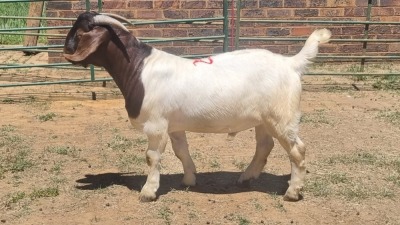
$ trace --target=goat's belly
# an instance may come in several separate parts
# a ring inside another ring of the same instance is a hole
[[[226,121],[216,120],[217,121],[203,120],[181,121],[177,122],[170,121],[169,126],[169,132],[182,131],[186,131],[202,133],[232,133],[242,131],[256,126],[261,124],[261,122],[256,120],[249,119],[247,120],[231,120],[233,121],[224,120]]]

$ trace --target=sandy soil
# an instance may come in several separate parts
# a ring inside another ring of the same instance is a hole
[[[286,153],[277,142],[262,175],[247,188],[237,187],[235,183],[241,172],[250,162],[255,149],[254,130],[250,129],[239,133],[234,140],[228,140],[226,135],[187,133],[191,154],[197,167],[198,186],[191,188],[181,187],[182,167],[179,160],[175,157],[169,143],[162,159],[161,182],[158,201],[142,204],[138,199],[140,190],[145,181],[147,168],[144,157],[146,146],[145,136],[129,124],[121,95],[111,82],[105,88],[100,84],[60,85],[7,88],[0,88],[0,224],[242,224],[399,224],[400,168],[399,144],[400,118],[400,96],[398,92],[373,90],[366,80],[356,84],[362,89],[358,92],[350,85],[355,82],[348,78],[316,77],[304,77],[304,91],[302,97],[302,109],[303,113],[300,135],[307,147],[307,184],[302,193],[304,198],[297,202],[284,202],[282,196],[288,186],[290,167]],[[69,73],[35,71],[29,70],[23,74],[65,76]],[[11,71],[0,71],[0,81],[9,82]],[[92,91],[97,93],[97,100],[91,100]]]

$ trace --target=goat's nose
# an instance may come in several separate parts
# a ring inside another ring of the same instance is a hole
[[[76,45],[74,40],[72,39],[68,39],[68,37],[64,45],[64,50],[63,50],[65,54],[72,54],[74,53],[76,49]]]
[[[65,46],[63,51],[64,51],[65,54],[73,54],[74,53],[74,49],[68,46]]]

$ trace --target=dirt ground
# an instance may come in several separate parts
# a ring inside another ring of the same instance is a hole
[[[138,202],[139,192],[145,181],[147,168],[145,161],[146,137],[129,124],[122,97],[111,81],[104,88],[100,83],[0,88],[0,224],[213,224],[400,224],[400,158],[399,154],[400,136],[400,93],[393,91],[374,90],[367,81],[356,82],[359,92],[353,88],[354,80],[350,78],[316,77],[305,76],[303,80],[302,108],[303,112],[300,135],[307,147],[307,168],[306,185],[302,193],[303,199],[297,202],[286,202],[282,200],[290,174],[290,164],[285,152],[277,142],[260,177],[251,183],[250,187],[239,187],[234,184],[250,161],[255,150],[254,129],[247,130],[238,134],[234,140],[229,140],[225,134],[207,134],[187,133],[191,155],[197,167],[197,187],[187,188],[180,186],[183,171],[180,161],[175,157],[169,142],[162,159],[161,182],[157,201],[148,203]],[[33,75],[62,78],[72,74],[66,70],[49,71],[32,69],[21,72],[0,70],[0,83],[22,80]],[[97,100],[91,100],[92,92],[97,92]]]

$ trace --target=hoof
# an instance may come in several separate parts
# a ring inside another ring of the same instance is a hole
[[[251,184],[251,180],[245,180],[241,181],[237,181],[236,184],[238,187],[243,188],[250,188]]]
[[[143,196],[139,196],[139,200],[142,202],[151,202],[156,200],[155,196],[153,199],[153,197]]]
[[[302,195],[300,193],[301,189],[302,191],[302,186],[289,186],[289,187],[286,192],[283,198],[284,201],[298,201],[302,199]]]
[[[139,200],[142,202],[148,202],[155,201],[156,199],[156,194],[143,194],[141,193],[139,197]]]
[[[287,191],[283,197],[284,202],[285,201],[289,201],[294,202],[298,201],[302,199],[302,196],[300,194],[294,193],[289,193]]]
[[[183,181],[180,186],[184,188],[192,188],[197,186],[197,184],[196,182],[193,186],[193,184],[189,184],[189,185],[184,183]]]
[[[184,176],[184,177],[181,183],[182,186],[191,187],[197,186],[196,185],[196,178],[193,174],[193,176]]]

